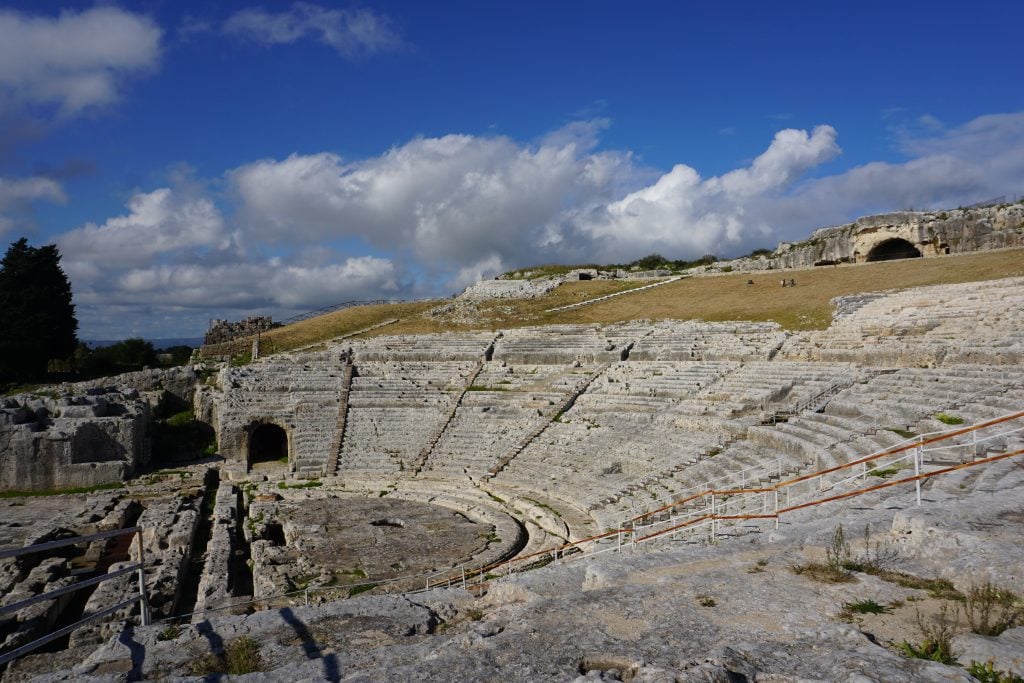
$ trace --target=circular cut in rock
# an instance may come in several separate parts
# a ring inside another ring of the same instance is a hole
[[[255,554],[254,577],[258,583],[267,582],[282,590],[288,589],[287,581],[301,578],[310,585],[342,586],[400,578],[453,567],[471,561],[493,543],[500,543],[492,525],[475,522],[455,511],[439,506],[395,499],[316,497],[275,503],[271,516],[283,531],[283,544],[272,543],[264,554]]]

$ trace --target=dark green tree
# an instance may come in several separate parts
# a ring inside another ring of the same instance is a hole
[[[666,263],[668,259],[657,253],[653,253],[635,261],[629,265],[638,267],[642,270],[652,270],[657,268]]]
[[[78,324],[75,314],[70,284],[60,265],[61,256],[56,246],[31,247],[24,237],[11,245],[0,264],[0,381],[37,379],[45,376],[50,359],[68,359],[76,350]]]

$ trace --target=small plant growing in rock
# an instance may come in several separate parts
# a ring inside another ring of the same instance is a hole
[[[812,562],[799,565],[791,565],[791,570],[798,575],[805,575],[814,580],[829,583],[840,583],[851,582],[856,580],[851,571],[846,568],[851,562],[852,551],[849,544],[846,540],[843,529],[840,524],[835,530],[829,545],[826,549],[826,563]]]
[[[852,554],[849,543],[846,541],[844,531],[842,525],[838,525],[835,530],[829,546],[826,550],[827,567],[837,573],[846,571],[845,566],[850,560]]]
[[[761,559],[757,560],[755,564],[746,571],[752,574],[757,573],[761,573],[765,571],[765,568],[768,564],[768,559]]]
[[[607,467],[602,470],[601,474],[605,476],[615,474],[621,474],[623,471],[621,462],[616,461],[612,463]]]
[[[964,419],[958,416],[948,414],[940,412],[935,415],[935,419],[947,425],[959,425],[964,423]]]
[[[716,600],[712,597],[707,595],[698,596],[698,602],[701,606],[706,608],[715,607],[717,604]]]
[[[973,661],[967,670],[972,677],[984,683],[1024,683],[1024,678],[1021,677],[1011,672],[1006,672],[994,669],[994,663],[991,661],[984,663]]]
[[[180,629],[176,624],[171,624],[166,627],[158,634],[157,639],[159,641],[168,641],[177,639],[181,633]]]
[[[888,570],[899,557],[899,549],[888,541],[878,541],[872,543],[870,537],[870,526],[866,524],[863,531],[863,551],[851,560],[849,559],[843,563],[843,567],[848,570],[862,572],[874,575],[879,575]]]
[[[255,640],[248,636],[243,636],[228,643],[223,653],[218,655],[211,653],[193,659],[190,668],[191,674],[197,676],[209,676],[218,674],[241,675],[261,671],[263,666],[259,645]]]
[[[862,614],[884,614],[892,612],[891,607],[878,603],[872,599],[866,599],[855,602],[848,602],[843,605],[844,611],[851,613]]]
[[[922,636],[922,642],[918,645],[903,641],[898,647],[899,651],[907,657],[929,660],[948,665],[954,665],[959,664],[952,652],[951,640],[956,634],[959,627],[959,609],[954,606],[952,617],[949,613],[949,603],[943,603],[937,616],[929,622],[921,614],[919,609],[916,613],[917,624]]]
[[[972,587],[965,598],[965,612],[972,631],[982,636],[998,636],[1008,629],[1024,622],[1024,606],[1016,595],[1010,591],[996,586],[989,582]]]

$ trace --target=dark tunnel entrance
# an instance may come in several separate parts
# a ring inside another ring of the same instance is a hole
[[[250,465],[263,462],[273,462],[280,461],[287,462],[288,456],[288,448],[287,435],[284,429],[274,424],[260,424],[254,428],[249,441],[249,459]]]
[[[871,249],[866,258],[867,262],[873,262],[922,257],[921,252],[906,240],[898,238],[893,238],[880,243]]]

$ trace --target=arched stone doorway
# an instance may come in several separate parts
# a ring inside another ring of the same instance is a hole
[[[912,244],[906,240],[899,238],[894,238],[882,242],[873,247],[869,252],[866,259],[867,262],[873,262],[922,257],[921,252]]]
[[[249,437],[248,456],[250,467],[259,463],[281,462],[286,463],[289,455],[288,448],[288,439],[286,431],[278,425],[269,423],[262,423],[254,426]]]

